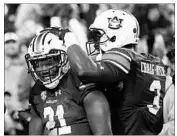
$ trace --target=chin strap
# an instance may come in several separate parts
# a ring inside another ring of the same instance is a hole
[[[100,51],[98,52],[100,52],[96,57],[96,61],[100,61],[102,57],[103,54],[101,48]]]
[[[50,89],[54,89],[59,83],[59,79],[57,79],[57,80],[49,84],[43,85],[47,88]],[[58,82],[58,83],[57,84],[57,82]]]

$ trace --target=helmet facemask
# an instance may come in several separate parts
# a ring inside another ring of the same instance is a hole
[[[104,44],[109,40],[111,39],[108,37],[103,29],[94,28],[90,28],[88,35],[89,35],[88,42],[86,42],[86,44],[87,54],[92,56],[94,55],[98,55],[101,51],[100,45]]]
[[[53,88],[55,88],[55,86],[58,85],[60,79],[67,73],[68,69],[68,66],[66,71],[66,67],[68,62],[67,56],[65,52],[61,50],[51,50],[48,54],[32,57],[28,54],[25,56],[28,68],[29,74],[30,72],[32,76],[35,81],[39,80],[43,85],[50,89]],[[55,83],[56,85],[52,85]]]

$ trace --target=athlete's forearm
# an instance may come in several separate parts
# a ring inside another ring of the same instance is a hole
[[[69,47],[67,51],[69,63],[70,63],[71,68],[77,75],[78,76],[84,79],[84,78],[93,77],[94,79],[94,76],[98,75],[98,69],[96,63],[88,56],[87,55],[82,49],[79,45],[73,45]]]
[[[71,68],[75,73],[75,74],[83,80],[87,79],[88,82],[89,78],[89,77],[94,78],[94,76],[97,76],[98,74],[97,66],[94,61],[90,58],[89,57],[83,50],[79,45],[80,44],[77,40],[77,39],[74,34],[75,33],[69,32],[65,34],[64,38],[65,44],[67,48],[67,52],[68,58]]]

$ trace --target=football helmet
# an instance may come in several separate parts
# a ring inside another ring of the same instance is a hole
[[[136,18],[130,13],[126,11],[120,10],[115,10],[112,9],[105,11],[98,15],[95,19],[93,23],[89,28],[88,41],[86,44],[86,47],[88,55],[92,55],[97,51],[101,50],[104,51],[104,52],[113,48],[119,48],[129,44],[138,44],[139,36],[139,24]]]
[[[29,46],[28,50],[28,54],[24,55],[27,63],[28,68],[28,72],[31,73],[32,76],[35,81],[39,80],[44,86],[50,89],[52,89],[56,87],[59,83],[60,79],[66,74],[69,68],[69,65],[67,56],[66,52],[66,48],[64,44],[64,41],[59,39],[58,35],[60,31],[60,28],[51,27],[43,30],[36,36],[33,38]]]

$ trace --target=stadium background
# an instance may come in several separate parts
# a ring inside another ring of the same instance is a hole
[[[27,74],[27,69],[25,60],[24,56],[27,52],[27,48],[33,36],[37,33],[42,29],[46,27],[53,26],[61,26],[64,28],[70,28],[74,32],[78,39],[83,49],[85,50],[85,43],[87,40],[87,32],[90,25],[93,21],[96,15],[103,11],[111,8],[118,9],[122,9],[130,11],[136,17],[139,22],[140,26],[140,42],[136,49],[140,53],[150,53],[156,56],[159,56],[169,68],[169,73],[174,74],[174,61],[167,54],[174,46],[172,46],[172,42],[175,34],[174,21],[175,23],[175,4],[120,4],[115,4],[4,4],[4,40],[5,76],[5,81],[4,98],[7,110],[4,117],[5,129],[4,127],[5,133],[3,134],[15,134],[19,135],[28,133],[28,122],[23,122],[16,119],[16,110],[26,108],[28,107],[28,97],[29,91],[31,87],[34,83],[30,75]]]

